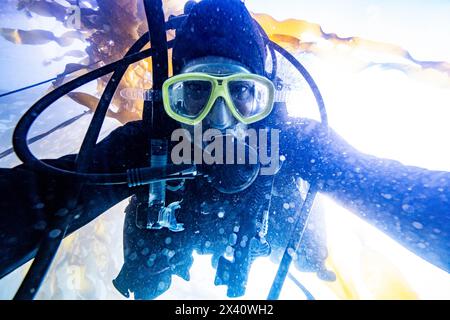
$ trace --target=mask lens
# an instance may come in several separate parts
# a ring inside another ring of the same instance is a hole
[[[269,98],[270,100],[270,90],[266,84],[256,80],[233,80],[228,83],[228,90],[234,106],[240,115],[245,118],[253,117],[263,113],[270,107]]]
[[[191,80],[187,81],[180,81],[170,85],[168,89],[170,105],[172,110],[179,115],[187,118],[194,119],[199,116],[206,106],[212,91],[212,83],[205,80]]]

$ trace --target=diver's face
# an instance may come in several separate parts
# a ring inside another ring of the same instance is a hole
[[[216,76],[225,76],[240,73],[252,73],[247,69],[236,61],[220,57],[206,57],[194,60],[189,63],[182,69],[181,73],[187,73],[198,72],[205,73]],[[228,130],[245,129],[246,125],[242,124],[233,116],[222,97],[219,97],[215,102],[210,112],[201,123],[202,131],[205,131],[209,129],[217,129],[223,132]],[[190,105],[195,105],[195,99],[203,98],[208,95],[202,92],[203,88],[198,84],[183,98],[186,100],[192,100]],[[192,130],[192,126],[183,125],[182,126],[187,129]],[[209,88],[204,88],[204,91],[208,92]],[[200,105],[204,105],[204,101],[198,104]]]

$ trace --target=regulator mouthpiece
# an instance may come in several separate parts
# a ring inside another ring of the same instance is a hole
[[[244,142],[234,139],[233,148],[225,149],[221,163],[205,164],[199,167],[199,171],[205,176],[215,189],[223,193],[230,194],[241,192],[246,189],[254,182],[258,175],[260,170],[260,165],[257,151],[253,148]]]

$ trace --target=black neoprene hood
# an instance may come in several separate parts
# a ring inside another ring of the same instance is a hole
[[[265,61],[266,55],[264,41],[256,24],[242,1],[238,0],[203,0],[194,6],[186,19],[178,31],[173,50],[173,66],[174,74],[178,74],[186,63],[194,59],[207,56],[219,56],[231,59],[239,62],[248,67],[251,72],[264,76],[265,74]]]

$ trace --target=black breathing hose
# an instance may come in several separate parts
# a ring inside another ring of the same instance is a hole
[[[289,61],[299,72],[304,78],[307,82],[314,96],[320,113],[321,123],[324,127],[328,127],[328,118],[323,98],[317,85],[314,80],[310,74],[302,64],[290,53],[285,49],[274,42],[268,39],[269,46],[273,48]]]
[[[294,219],[295,223],[291,236],[285,250],[281,261],[267,298],[269,300],[276,300],[278,299],[289,270],[290,265],[300,246],[303,235],[307,225],[313,203],[318,191],[318,187],[315,185],[310,185],[301,209]],[[319,89],[313,78],[302,64],[291,54],[285,49],[274,42],[266,38],[269,46],[278,52],[290,62],[306,80],[314,96],[320,113],[321,123],[324,128],[328,128],[328,117],[323,99]]]
[[[36,158],[30,150],[27,141],[27,135],[30,128],[39,115],[58,99],[80,86],[114,71],[122,66],[126,66],[151,56],[152,54],[152,49],[147,49],[140,52],[128,56],[116,62],[101,67],[67,83],[51,92],[39,100],[29,109],[19,121],[15,129],[13,136],[13,144],[14,150],[20,160],[27,164],[32,169],[47,174],[69,176],[75,179],[80,180],[88,178],[90,183],[94,183],[98,181],[104,184],[108,182],[109,176],[113,184],[117,184],[117,174],[97,174],[93,173],[87,174],[66,170],[52,166]],[[96,138],[85,138],[83,144],[86,143],[85,150],[90,151],[93,147],[89,142],[97,139],[97,130],[91,130],[90,133]],[[100,117],[101,114],[105,115],[108,105],[105,110],[100,110],[95,119],[94,125],[100,127],[103,121]],[[99,105],[104,107],[104,105],[99,103]]]
[[[123,59],[107,65],[90,72],[59,87],[42,98],[31,107],[18,122],[13,135],[13,144],[14,150],[18,157],[32,169],[46,174],[73,178],[79,185],[88,184],[112,185],[125,183],[132,187],[152,182],[193,178],[196,173],[192,166],[168,166],[163,169],[159,168],[148,168],[132,169],[122,173],[107,174],[87,173],[89,169],[88,162],[93,151],[104,119],[110,103],[122,77],[125,73],[129,65],[152,56],[156,51],[152,48],[140,51],[148,43],[149,33],[146,33],[132,46]],[[112,72],[114,72],[103,93],[93,117],[76,160],[76,171],[70,171],[52,166],[36,158],[31,152],[27,143],[27,137],[29,129],[38,116],[53,103],[64,95],[81,86]],[[62,230],[53,233],[49,230],[40,247],[32,266],[26,276],[14,299],[32,299],[35,295],[62,240],[71,221],[71,214],[66,216],[60,219],[56,225],[62,226]],[[296,251],[300,243],[313,201],[317,191],[316,186],[311,186],[296,224],[295,232],[292,236],[284,255],[268,299],[277,299],[287,274],[292,258],[292,253],[289,249]],[[267,35],[262,33],[268,46],[272,57],[272,69],[270,77],[275,79],[277,70],[276,51],[286,58],[300,73],[308,83],[316,99],[320,114],[322,123],[326,128],[328,121],[325,106],[319,90],[311,76],[301,63],[286,50],[277,44],[268,39]],[[159,63],[154,64],[154,70],[159,75],[155,84],[159,87],[167,76],[167,65],[164,65],[164,55],[159,55]],[[148,121],[151,128],[155,120],[160,121],[162,110],[158,110],[158,114],[153,114],[154,110],[145,104],[144,109],[144,121]],[[176,28],[183,20],[185,16],[181,16],[169,20],[165,26],[166,30]],[[160,1],[144,1],[147,15],[160,5]],[[174,40],[167,42],[167,48],[171,48]],[[75,201],[78,196],[77,192],[71,196]]]
[[[73,193],[69,195],[66,206],[70,209],[74,208],[81,188],[83,176],[85,178],[100,182],[116,183],[124,178],[119,174],[114,174],[96,175],[81,173],[65,170],[51,166],[36,158],[30,151],[27,141],[27,135],[31,126],[38,116],[55,101],[67,93],[80,86],[86,83],[111,72],[118,68],[123,60],[107,65],[71,81],[49,93],[32,106],[19,121],[15,129],[13,136],[13,147],[17,155],[22,161],[33,169],[51,175],[63,175],[66,177],[70,177],[76,180],[76,185]],[[69,213],[62,217],[55,217],[51,222],[41,243],[31,266],[14,297],[14,300],[30,300],[34,298],[62,241],[73,218],[73,214]],[[152,51],[148,50],[145,54],[150,55]]]
[[[78,172],[82,172],[86,170],[86,166],[96,144],[106,114],[116,90],[129,65],[119,65],[116,69],[105,87],[94,114],[76,159]],[[143,34],[133,45],[126,54],[125,57],[138,53],[148,42],[147,38],[147,34]]]
[[[168,51],[172,43],[167,41],[167,35],[166,30],[171,29],[177,29],[183,18],[171,18],[166,24],[164,13],[162,0],[144,0],[144,5],[149,31],[148,35],[153,49],[152,64],[152,79],[153,77],[152,90],[153,96],[151,101],[144,101],[143,116],[144,125],[151,139],[170,139],[172,131],[179,127],[179,123],[166,115],[162,103],[161,95],[155,93],[161,92],[163,84],[167,79],[169,75],[168,55]],[[150,139],[148,139],[148,150],[150,150]]]
[[[16,127],[13,137],[13,147],[19,159],[36,170],[50,174],[62,175],[75,179],[77,185],[74,192],[69,197],[67,205],[68,209],[74,209],[83,183],[105,184],[109,185],[127,183],[130,187],[137,186],[151,182],[191,178],[195,171],[192,167],[186,168],[187,175],[179,172],[180,167],[175,168],[175,175],[170,175],[170,168],[141,168],[129,170],[125,173],[115,174],[94,174],[82,173],[89,169],[88,161],[95,147],[102,124],[110,103],[122,77],[130,64],[151,56],[155,50],[151,49],[138,53],[148,41],[149,32],[143,36],[132,46],[123,59],[93,71],[66,84],[56,89],[33,105],[20,120]],[[76,160],[76,172],[65,170],[51,166],[36,158],[29,149],[27,142],[27,134],[32,124],[41,113],[59,98],[81,85],[105,75],[115,70],[102,95]],[[18,300],[29,300],[34,298],[60,245],[73,218],[71,214],[67,214],[65,217],[54,219],[43,240],[32,264],[14,298]]]
[[[300,246],[303,235],[307,225],[311,209],[318,191],[317,186],[311,185],[308,191],[301,209],[299,213],[294,217],[295,224],[281,261],[267,298],[269,300],[276,300],[278,299],[289,270],[290,265],[295,257]]]

